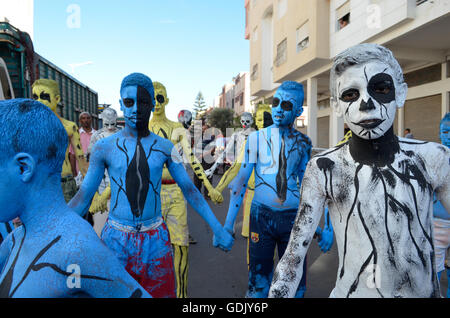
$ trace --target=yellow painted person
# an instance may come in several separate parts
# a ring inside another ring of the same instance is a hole
[[[171,242],[173,246],[175,271],[177,287],[177,298],[187,298],[188,257],[189,236],[187,220],[187,211],[186,206],[182,192],[170,174],[167,168],[164,168],[162,177],[160,194],[162,215],[168,227]],[[181,123],[172,121],[167,118],[165,112],[165,108],[169,101],[165,86],[158,82],[153,82],[156,102],[153,115],[149,125],[149,130],[154,133],[171,141],[175,145],[182,148],[183,153],[188,157],[189,163],[195,173],[205,186],[211,199],[215,203],[219,203],[223,202],[223,197],[218,191],[214,189],[206,177],[202,167],[200,163],[193,153],[186,134],[186,130]]]
[[[254,194],[255,180],[254,171],[250,177],[244,199],[244,205],[242,231],[241,235],[248,238],[249,232],[250,209]],[[226,188],[237,175],[241,166],[244,156],[245,142],[240,149],[238,158],[234,162],[230,168],[224,174],[216,188],[221,194],[225,188]],[[271,113],[271,106],[266,104],[259,104],[256,111],[255,119],[255,123],[258,130],[265,128],[273,124]]]
[[[79,168],[83,176],[87,173],[87,163],[85,159],[84,153],[81,147],[80,137],[77,125],[73,122],[63,118],[57,113],[57,106],[61,99],[59,86],[56,81],[47,79],[37,79],[32,86],[33,99],[38,101],[50,108],[57,117],[59,118],[65,129],[69,138],[69,143],[66,152],[61,175],[61,180],[64,197],[67,203],[77,193],[77,186],[73,175],[69,155],[69,148],[71,144],[73,148]]]

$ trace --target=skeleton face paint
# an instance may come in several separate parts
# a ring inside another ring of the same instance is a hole
[[[253,118],[251,114],[246,112],[241,115],[240,123],[244,129],[251,127],[251,126],[253,123]]]
[[[181,110],[178,115],[178,121],[183,124],[184,128],[188,129],[191,125],[192,119],[192,113],[188,110]]]
[[[163,114],[165,111],[165,106],[168,104],[169,100],[167,96],[166,90],[162,87],[159,87],[155,85],[155,106],[154,113],[157,115]]]
[[[116,130],[117,120],[117,113],[114,109],[110,108],[107,108],[98,116],[102,119],[103,123],[103,127],[109,132],[113,132]]]
[[[296,94],[290,91],[284,90],[279,88],[276,92],[273,99],[272,108],[272,117],[274,124],[278,127],[291,127],[296,117],[297,117],[302,113],[303,109],[302,105],[297,101]]]
[[[150,114],[153,108],[153,105],[150,94],[148,93],[146,89],[140,86],[126,86],[121,93],[122,100],[121,101],[121,110],[123,111],[126,125],[133,129],[137,129],[140,136],[146,136],[149,134],[148,127],[148,123],[150,118]]]
[[[337,98],[338,109],[343,113],[345,122],[353,133],[364,139],[376,139],[384,135],[393,124],[397,107],[396,96],[396,83],[392,71],[386,64],[378,62],[370,62],[359,66],[353,66],[347,69],[342,75],[337,78],[338,95]]]
[[[35,85],[33,88],[33,99],[40,102],[48,107],[54,112],[56,112],[59,99],[53,94],[51,92],[48,88],[48,87],[41,85]]]

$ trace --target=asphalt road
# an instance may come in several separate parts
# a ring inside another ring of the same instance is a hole
[[[231,251],[226,253],[212,246],[212,232],[205,221],[188,205],[188,222],[190,233],[196,239],[197,244],[190,245],[189,254],[188,297],[193,298],[240,298],[245,297],[248,277],[246,258],[247,239],[240,235],[242,226],[242,208],[238,215],[235,228],[236,234],[235,242]],[[316,239],[310,246],[307,258],[307,289],[304,298],[327,298],[335,285],[338,266],[338,253],[335,243],[329,252],[325,254],[320,251]],[[208,199],[209,204],[219,221],[223,224],[225,220],[229,201],[229,191],[225,190],[223,194],[225,202],[220,205],[215,205]],[[444,273],[441,278],[442,294],[447,291],[447,279]],[[219,182],[221,175],[214,175],[213,187]],[[320,224],[323,229],[323,219]]]

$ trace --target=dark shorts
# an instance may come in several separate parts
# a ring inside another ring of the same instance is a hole
[[[290,235],[297,213],[297,209],[285,210],[274,210],[267,206],[253,202],[251,206],[250,216],[249,251],[249,276],[247,297],[258,298],[267,298],[273,275],[275,250],[276,248],[279,259],[283,256],[289,241]],[[305,259],[302,278],[298,288],[297,297],[302,297],[306,287],[306,259]]]

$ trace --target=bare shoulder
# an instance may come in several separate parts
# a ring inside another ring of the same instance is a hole
[[[66,131],[70,138],[74,133],[77,133],[78,131],[78,127],[74,122],[67,120],[63,118],[61,118],[61,121]]]
[[[419,156],[431,164],[435,163],[438,164],[449,164],[450,152],[449,148],[439,143],[423,141],[419,140],[402,138],[399,137],[399,142],[401,151],[406,154],[410,156],[414,154]]]

